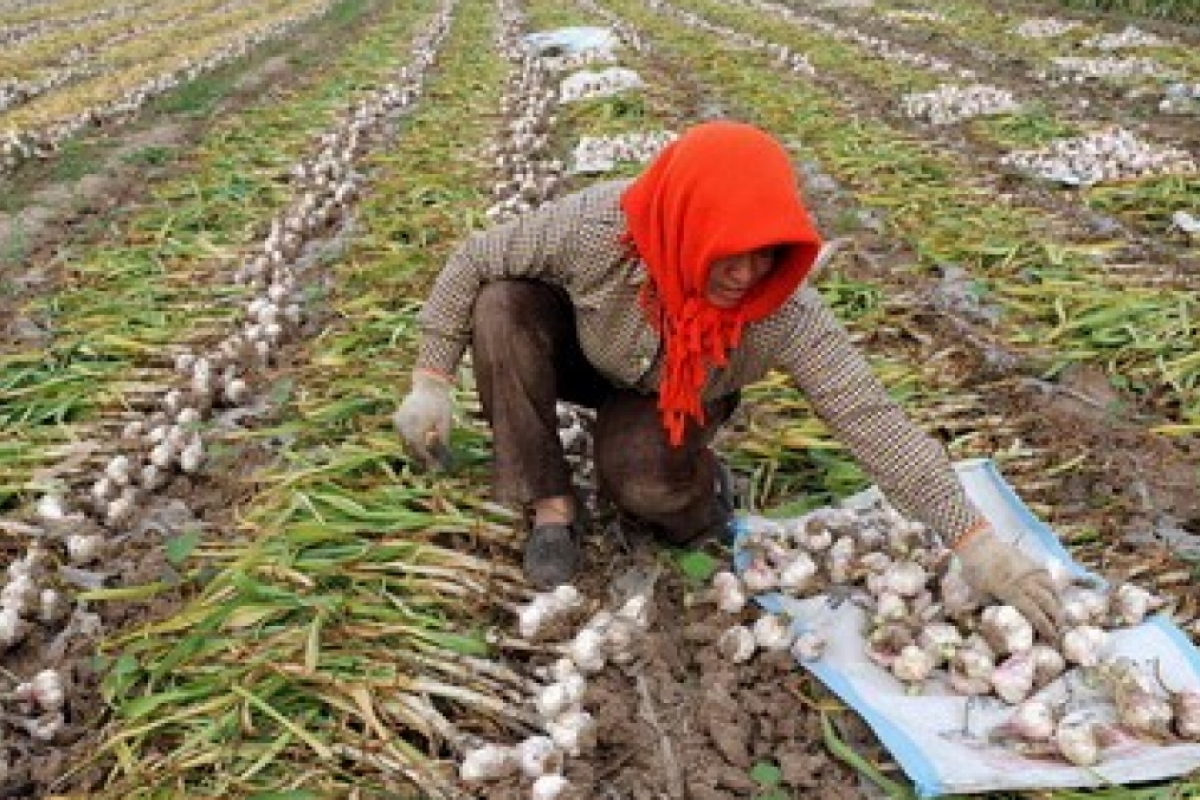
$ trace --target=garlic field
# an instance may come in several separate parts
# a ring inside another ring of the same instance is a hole
[[[878,0],[194,0],[0,0],[0,561],[0,797],[739,798],[910,796],[905,778],[859,718],[795,663],[799,647],[745,603],[725,545],[669,550],[621,528],[600,501],[586,575],[575,588],[537,599],[520,574],[519,514],[489,500],[490,442],[467,369],[459,376],[453,474],[425,475],[408,464],[389,418],[408,387],[419,307],[435,273],[462,237],[596,181],[629,176],[687,125],[720,116],[757,123],[787,144],[824,237],[843,241],[816,284],[907,412],[957,458],[989,457],[1079,562],[1123,587],[1122,602],[1158,607],[1195,641],[1200,624],[1200,29],[1166,22],[1085,13],[1048,2]],[[864,488],[869,480],[782,375],[752,386],[719,443],[752,512],[790,520]],[[563,407],[563,438],[583,488],[590,488],[585,412]],[[617,46],[577,52],[532,46],[561,28],[608,29]],[[1199,785],[1184,777],[1169,785],[1094,790],[1088,797],[1187,796]]]

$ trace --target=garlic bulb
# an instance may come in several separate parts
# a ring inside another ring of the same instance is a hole
[[[918,635],[917,643],[920,647],[933,656],[936,662],[940,664],[950,659],[963,644],[963,639],[957,627],[951,623],[939,622],[933,622],[924,626]]]
[[[1094,723],[1083,721],[1064,721],[1059,723],[1054,735],[1055,743],[1059,751],[1066,760],[1078,766],[1090,766],[1096,764],[1100,757],[1100,746]]]
[[[1067,661],[1085,667],[1092,667],[1098,664],[1109,641],[1109,634],[1101,628],[1088,625],[1082,625],[1070,629],[1063,635],[1062,644],[1062,653]]]
[[[59,711],[65,703],[65,692],[61,675],[56,669],[44,669],[36,674],[30,683],[32,699],[45,711]]]
[[[813,631],[803,631],[797,636],[790,649],[792,656],[801,661],[813,661],[818,660],[823,656],[828,643],[825,637]]]
[[[807,553],[799,552],[779,571],[778,578],[779,587],[785,591],[797,595],[806,591],[812,587],[813,578],[817,576],[818,570],[817,565]]]
[[[909,615],[909,609],[904,599],[896,593],[886,591],[878,596],[876,606],[875,617],[878,622],[900,621],[906,619]]]
[[[1150,611],[1156,609],[1162,605],[1162,601],[1150,592],[1140,587],[1130,584],[1123,584],[1111,593],[1109,600],[1110,614],[1113,622],[1118,625],[1133,626],[1140,624]]]
[[[1026,699],[1033,690],[1034,674],[1034,662],[1032,656],[1027,651],[1015,653],[998,665],[991,675],[992,684],[998,696],[1010,704],[1016,704]]]
[[[1015,735],[1023,739],[1034,741],[1050,739],[1055,734],[1056,724],[1052,707],[1041,700],[1029,699],[1023,701],[1017,705],[1005,726],[1009,730]]]
[[[1191,741],[1200,741],[1200,691],[1188,689],[1177,692],[1173,692],[1170,699],[1174,721],[1173,726],[1174,731],[1179,737]]]
[[[924,587],[927,577],[925,569],[913,560],[893,562],[883,575],[887,590],[903,597],[912,597],[921,592]]]
[[[635,594],[627,599],[616,612],[617,617],[633,623],[639,628],[643,630],[648,628],[652,620],[652,612],[653,608],[650,595],[645,594]]]
[[[779,615],[771,614],[765,614],[756,620],[752,628],[755,644],[765,650],[781,650],[789,648],[794,640],[788,620]]]
[[[1038,643],[1029,651],[1034,663],[1034,682],[1035,688],[1041,688],[1048,684],[1064,672],[1066,668],[1066,661],[1062,654],[1055,648],[1042,643]]]
[[[1001,656],[1030,650],[1034,642],[1034,630],[1031,624],[1015,607],[1007,605],[994,605],[984,609],[981,616],[981,634],[996,654]]]
[[[569,709],[577,707],[582,700],[586,687],[586,682],[582,675],[575,673],[556,683],[550,684],[539,690],[535,698],[535,706],[543,719],[554,719]]]
[[[466,753],[460,766],[460,778],[467,783],[476,783],[504,778],[516,773],[518,766],[516,754],[512,748],[491,744],[485,744]]]
[[[934,658],[920,647],[914,644],[905,646],[893,661],[891,665],[892,674],[899,680],[905,683],[914,683],[926,680],[932,672],[935,666]]]
[[[13,646],[23,640],[27,634],[29,625],[20,615],[16,609],[3,606],[0,610],[0,650]]]
[[[585,627],[578,632],[568,647],[570,657],[580,671],[585,674],[594,674],[603,670],[606,662],[605,653],[605,640],[603,632],[591,627]]]
[[[718,652],[733,663],[743,663],[752,657],[757,647],[755,634],[745,626],[738,625],[730,628],[723,633],[717,641]]]
[[[848,537],[843,537],[836,540],[828,551],[827,566],[831,582],[839,584],[845,583],[850,580],[854,559],[854,540]]]
[[[546,730],[556,745],[571,756],[578,757],[596,745],[596,723],[591,714],[583,710],[570,710],[546,725]]]
[[[717,608],[723,612],[733,614],[740,612],[744,607],[747,599],[742,587],[740,579],[730,571],[719,571],[713,577],[713,587]]]
[[[571,795],[571,786],[568,780],[559,774],[547,774],[535,779],[531,789],[531,800],[567,800]]]
[[[742,573],[743,582],[747,591],[752,595],[770,591],[778,587],[778,576],[766,561],[761,559],[755,559]]]
[[[96,562],[103,557],[106,548],[104,538],[96,534],[72,534],[67,537],[65,541],[68,559],[73,565],[85,565]]]
[[[527,777],[535,779],[543,775],[557,773],[562,770],[564,757],[562,752],[549,736],[532,736],[519,743],[515,748],[516,755],[522,773]]]

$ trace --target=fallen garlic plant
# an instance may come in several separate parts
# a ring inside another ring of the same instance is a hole
[[[1133,663],[1106,658],[1112,628],[1138,625],[1165,602],[1139,586],[1124,582],[1104,589],[1074,579],[1056,562],[1047,565],[1063,600],[1067,628],[1059,642],[1040,641],[1031,623],[1013,606],[987,602],[964,583],[956,563],[923,526],[905,518],[884,501],[860,508],[823,509],[793,520],[777,521],[755,518],[737,546],[744,565],[739,574],[723,570],[712,577],[711,599],[722,614],[741,615],[754,596],[775,593],[794,598],[847,597],[865,612],[864,655],[896,679],[908,693],[920,693],[936,684],[966,697],[993,696],[1015,707],[1011,719],[993,734],[1026,754],[1059,757],[1076,764],[1096,763],[1105,740],[1105,729],[1098,723],[1038,694],[1074,667],[1103,689],[1116,714],[1112,732],[1162,741],[1175,739],[1200,740],[1200,693],[1159,691]],[[797,630],[797,622],[784,614],[765,613],[750,625],[734,624],[717,641],[721,653],[736,664],[750,660],[758,650],[787,651],[800,662],[820,659],[827,644],[820,630]]]

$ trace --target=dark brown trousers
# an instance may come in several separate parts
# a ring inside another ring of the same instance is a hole
[[[485,414],[493,431],[494,491],[498,500],[524,505],[538,499],[572,494],[571,474],[558,433],[556,406],[557,399],[597,410],[592,442],[598,491],[621,511],[648,525],[669,541],[683,542],[708,532],[724,518],[716,499],[716,459],[708,444],[736,407],[735,395],[705,405],[706,426],[688,425],[682,445],[671,447],[660,419],[656,395],[617,388],[595,370],[583,354],[578,341],[573,308],[563,291],[537,281],[505,280],[485,285],[474,306],[473,367]]]

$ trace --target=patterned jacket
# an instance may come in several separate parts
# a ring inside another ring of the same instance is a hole
[[[515,220],[472,236],[455,252],[437,278],[418,320],[422,337],[416,366],[454,375],[470,341],[474,301],[485,282],[509,278],[537,279],[562,287],[574,305],[581,348],[591,363],[615,384],[651,393],[658,389],[660,337],[643,316],[638,298],[645,272],[619,242],[625,222],[618,198],[629,181],[608,181],[578,191]],[[979,518],[963,490],[941,445],[918,429],[888,395],[819,294],[808,286],[801,288],[771,316],[745,326],[740,344],[730,352],[728,365],[711,371],[704,393],[706,401],[725,395],[763,378],[773,368],[789,374],[823,420],[899,510],[952,540]]]

